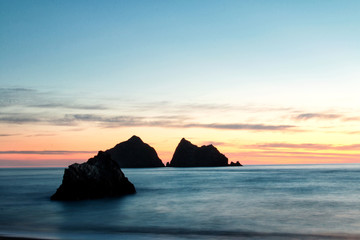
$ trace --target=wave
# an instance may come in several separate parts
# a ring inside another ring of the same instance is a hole
[[[148,239],[189,239],[189,238],[194,239],[303,239],[307,240],[324,239],[335,239],[356,240],[360,239],[360,234],[334,233],[305,233],[275,232],[262,232],[235,230],[215,230],[201,229],[179,228],[157,227],[125,227],[107,226],[102,226],[82,228],[79,229],[75,227],[72,229],[67,228],[69,234],[74,233],[79,237],[83,232],[85,236],[90,236],[93,234],[98,236],[104,234],[108,239],[113,239],[109,236],[113,236],[114,239],[123,235],[136,235]]]
[[[360,239],[360,235],[355,234],[337,233],[298,233],[276,232],[260,232],[246,231],[216,230],[190,229],[177,228],[147,227],[138,227],[134,228],[133,227],[129,228],[121,228],[113,229],[113,231],[120,233],[150,234],[163,235],[167,235],[184,237],[189,236],[209,237],[230,238],[247,238],[270,239],[277,239],[281,238],[286,239],[346,239],[350,240],[354,239]]]

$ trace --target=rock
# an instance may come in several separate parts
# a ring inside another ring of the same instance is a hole
[[[238,160],[236,163],[232,162],[228,165],[230,166],[243,166]]]
[[[91,199],[107,197],[113,197],[135,193],[136,191],[134,185],[127,179],[117,163],[111,159],[111,155],[100,151],[97,156],[90,158],[87,162],[80,164],[75,163],[69,166],[64,172],[62,183],[54,195],[51,196],[51,200],[74,200]]]
[[[205,146],[199,147],[195,145],[183,138],[180,142],[176,149],[171,161],[169,165],[171,167],[209,167],[228,166],[228,158],[222,154],[212,145]]]
[[[145,168],[160,167],[164,167],[163,163],[158,156],[154,148],[145,143],[137,136],[133,136],[128,140],[120,143],[105,152],[110,154],[113,160],[114,160],[119,164],[120,168]]]

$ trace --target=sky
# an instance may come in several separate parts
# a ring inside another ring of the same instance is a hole
[[[360,163],[360,0],[296,0],[290,1],[272,0],[234,0],[112,1],[84,1],[0,0],[0,167],[63,167],[75,162],[84,162],[98,151],[108,149],[136,134],[155,149],[164,163],[170,161],[175,148],[183,137],[198,145],[213,144],[232,161],[240,161],[243,165],[262,164]]]

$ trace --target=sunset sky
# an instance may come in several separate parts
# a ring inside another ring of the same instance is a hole
[[[237,0],[109,1],[64,1],[0,0],[0,167],[58,166],[63,167],[75,162],[84,162],[99,150],[106,150],[136,134],[155,149],[164,163],[170,160],[179,141],[184,137],[196,145],[213,144],[232,161],[239,161],[243,164],[360,163],[360,1],[356,0],[242,1]]]

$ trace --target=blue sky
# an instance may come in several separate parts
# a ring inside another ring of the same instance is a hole
[[[60,129],[47,130],[51,126],[85,124],[81,129],[99,129],[99,123],[117,122],[127,127],[131,124],[145,126],[146,129],[135,128],[118,130],[120,135],[144,134],[157,144],[163,140],[150,137],[154,127],[171,126],[173,137],[182,137],[184,128],[220,128],[224,126],[235,126],[236,133],[218,132],[212,134],[195,132],[188,132],[194,139],[199,138],[199,142],[209,141],[208,137],[216,141],[219,134],[226,136],[226,142],[248,140],[261,144],[270,142],[269,135],[249,134],[240,138],[238,129],[247,126],[258,129],[257,124],[275,127],[293,126],[312,131],[321,127],[331,128],[335,132],[345,133],[341,137],[327,135],[320,131],[319,136],[301,135],[296,138],[293,131],[278,141],[303,144],[357,144],[356,139],[346,133],[360,131],[355,112],[359,112],[360,64],[360,1],[307,1],[86,1],[36,1],[0,0],[0,116],[1,137],[9,145],[3,146],[4,151],[14,150],[14,143],[20,139],[5,138],[23,131],[30,131],[27,135],[52,134]],[[296,116],[309,113],[313,122],[299,122]],[[57,144],[54,136],[52,147],[60,151],[68,151]],[[329,138],[339,139],[339,142],[326,142]],[[350,123],[339,119],[353,119]]]
[[[283,84],[298,84],[302,82],[312,81],[313,76],[324,76],[317,81],[330,82],[339,81],[338,77],[357,66],[359,56],[358,43],[360,39],[359,26],[360,19],[358,12],[360,5],[359,1],[146,1],[1,1],[1,78],[7,86],[70,90],[77,89],[93,91],[99,88],[111,92],[118,88],[143,95],[147,92],[167,95],[174,87],[184,91],[178,95],[186,94],[190,91],[211,90],[218,87],[222,90],[230,85],[241,88],[254,85]],[[192,85],[191,90],[186,85]],[[192,97],[198,93],[191,93]]]

